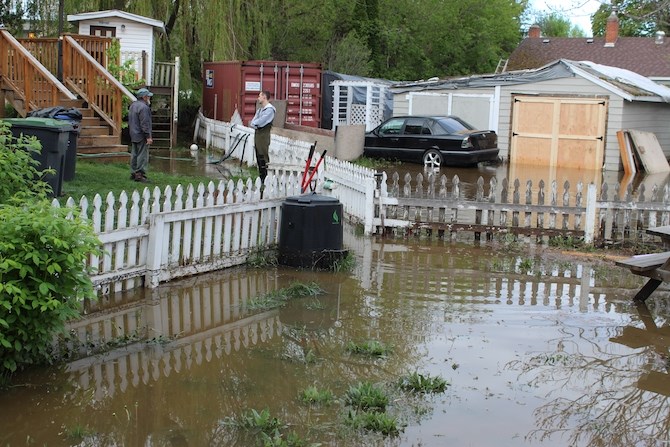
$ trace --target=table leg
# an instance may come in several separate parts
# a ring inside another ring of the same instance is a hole
[[[653,278],[648,280],[648,281],[640,290],[634,297],[634,301],[644,302],[651,294],[662,282],[661,280],[653,279]]]

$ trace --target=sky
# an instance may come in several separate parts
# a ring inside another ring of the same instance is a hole
[[[609,0],[530,0],[531,7],[539,11],[547,13],[556,12],[571,20],[572,24],[578,26],[584,31],[586,36],[590,37],[592,35],[591,28],[590,16],[598,9],[601,4],[609,4]]]

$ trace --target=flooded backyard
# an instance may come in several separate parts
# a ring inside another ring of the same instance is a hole
[[[485,243],[466,240],[455,242],[358,238],[345,229],[345,244],[356,260],[354,270],[344,273],[300,271],[283,267],[228,269],[166,284],[153,291],[114,296],[89,306],[85,319],[72,323],[71,330],[83,344],[71,343],[81,354],[64,364],[15,376],[12,388],[0,392],[0,446],[261,446],[264,442],[240,421],[269,416],[283,423],[264,445],[397,446],[658,446],[670,444],[670,396],[667,323],[670,312],[670,291],[660,289],[641,307],[630,302],[641,279],[613,266],[611,259],[562,253],[538,246],[503,240]],[[364,383],[372,384],[390,397],[386,412],[397,425],[400,433],[389,436],[351,426],[350,389]],[[323,292],[288,301],[283,308],[258,309],[257,298],[297,283],[318,285]],[[448,384],[444,392],[421,394],[400,390],[398,382],[412,373],[444,379]],[[312,405],[299,398],[309,387],[332,392],[332,401]],[[353,353],[349,345],[376,342],[389,348],[379,357]]]
[[[450,240],[358,237],[354,228],[345,227],[344,242],[354,261],[351,271],[320,272],[277,266],[231,268],[167,283],[155,289],[136,289],[87,304],[83,319],[69,323],[70,338],[60,346],[69,356],[60,364],[14,375],[10,388],[0,390],[0,446],[399,446],[427,447],[448,446],[670,446],[670,290],[661,286],[643,306],[631,302],[643,279],[613,265],[615,257],[604,252],[567,252],[501,234],[484,243],[463,232]],[[463,197],[474,196],[479,176],[487,183],[492,177],[549,182],[553,180],[639,187],[666,184],[667,176],[623,178],[618,173],[554,170],[503,165],[441,170],[447,177],[459,176]],[[151,170],[210,175],[215,181],[243,172],[237,161],[215,164],[212,154],[158,153],[151,159]],[[386,399],[375,429],[361,429],[368,408],[354,404],[354,396],[366,389],[373,389]],[[269,297],[301,285],[310,293],[268,306]],[[447,385],[432,392],[413,392],[404,385],[416,379]],[[387,170],[416,177],[424,172],[420,166],[405,165]],[[381,347],[377,353],[366,352],[361,347]],[[312,393],[326,398],[319,401],[307,398]]]

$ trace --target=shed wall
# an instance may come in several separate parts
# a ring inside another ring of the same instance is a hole
[[[625,129],[633,129],[651,132],[655,134],[666,158],[670,158],[670,105],[666,103],[623,102],[623,115],[625,123]]]

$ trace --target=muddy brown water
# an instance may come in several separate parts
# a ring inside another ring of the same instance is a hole
[[[353,271],[345,273],[302,271],[281,267],[263,269],[235,268],[173,282],[152,292],[116,295],[88,307],[84,320],[70,324],[81,342],[80,356],[60,365],[15,375],[12,388],[0,391],[0,446],[242,446],[263,445],[254,437],[231,422],[253,409],[266,410],[284,422],[305,441],[332,446],[617,446],[669,444],[670,418],[667,329],[670,307],[670,291],[658,290],[644,307],[630,303],[641,280],[613,266],[612,260],[564,254],[526,243],[457,241],[393,241],[356,237],[346,230],[345,241],[357,261]],[[364,380],[380,385],[392,396],[388,411],[405,428],[396,438],[351,430],[343,421],[348,410],[343,400],[348,388]],[[255,311],[252,299],[296,282],[320,284],[323,294],[291,301],[285,308]],[[403,376],[412,372],[441,377],[450,383],[445,393],[422,395],[400,393],[393,385]],[[369,358],[347,352],[346,344],[374,340],[392,347],[385,358]],[[332,391],[338,401],[326,406],[308,406],[298,399],[299,392],[312,385]]]
[[[282,433],[294,432],[307,442],[330,446],[658,446],[670,444],[670,366],[667,337],[670,314],[670,290],[658,289],[643,307],[630,302],[642,280],[614,266],[613,259],[562,253],[529,243],[500,240],[479,243],[464,237],[456,241],[390,240],[357,237],[346,228],[345,245],[356,259],[354,270],[344,273],[303,271],[282,267],[260,269],[235,268],[181,280],[147,291],[115,295],[88,306],[84,319],[70,324],[73,338],[68,347],[78,354],[60,365],[31,370],[13,377],[12,387],[0,391],[0,446],[262,446],[258,437],[234,423],[245,413],[266,410],[289,426]],[[396,438],[352,429],[345,424],[347,389],[365,380],[384,388],[392,400],[387,412],[403,427]],[[298,282],[320,284],[323,294],[291,301],[283,308],[259,310],[253,306],[255,298]],[[400,378],[413,372],[445,379],[450,384],[444,393],[421,395],[400,392],[395,385]],[[173,171],[224,174],[201,157],[196,160],[153,157],[153,168]],[[369,358],[347,352],[348,342],[380,341],[392,349],[385,358]],[[332,391],[336,399],[331,405],[306,405],[297,398],[300,392],[311,385]],[[491,166],[446,172],[458,174],[464,183],[474,185],[479,176],[509,175],[511,167]],[[527,175],[589,178],[603,174],[541,171],[523,170]],[[402,166],[415,176],[421,167]]]

